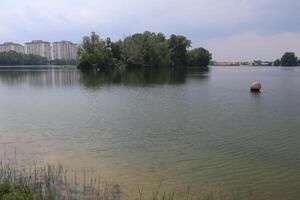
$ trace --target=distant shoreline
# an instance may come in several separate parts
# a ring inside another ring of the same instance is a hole
[[[7,69],[20,68],[24,68],[28,69],[33,68],[60,68],[58,69],[65,68],[77,68],[77,65],[0,65],[0,69]],[[226,68],[227,67],[241,67],[260,68],[273,67],[292,68],[296,67],[300,67],[300,66],[265,66],[241,65],[238,66],[234,65],[210,65],[206,67],[222,67]],[[189,69],[189,67],[186,67],[186,69]]]
[[[77,68],[77,66],[75,65],[0,65],[0,69],[5,69],[20,68],[29,68],[27,69],[32,68]]]

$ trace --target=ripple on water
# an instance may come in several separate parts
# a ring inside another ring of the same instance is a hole
[[[17,146],[20,155],[31,159],[42,158],[49,158],[55,162],[59,160],[74,168],[91,168],[112,180],[119,182],[128,190],[136,193],[136,184],[142,184],[154,190],[162,179],[167,190],[185,191],[188,184],[197,190],[208,189],[216,190],[221,188],[227,192],[235,190],[244,197],[253,192],[254,199],[280,199],[294,200],[300,198],[300,133],[300,107],[299,102],[300,86],[300,68],[287,69],[279,68],[260,68],[250,67],[230,68],[214,67],[202,74],[180,75],[180,80],[173,80],[171,74],[163,74],[154,80],[138,80],[146,77],[140,75],[133,79],[114,82],[103,74],[99,81],[96,76],[89,77],[80,73],[76,70],[29,70],[0,72],[0,143],[11,142],[10,146]],[[249,94],[248,86],[254,80],[260,80],[263,84],[263,92],[258,95]]]

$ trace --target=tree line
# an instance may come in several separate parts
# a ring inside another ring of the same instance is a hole
[[[43,65],[48,64],[47,58],[39,56],[35,55],[30,55],[18,53],[14,51],[10,51],[6,52],[1,52],[0,55],[0,65]]]
[[[300,58],[297,58],[297,57],[294,52],[287,52],[279,59],[277,59],[275,60],[273,65],[276,66],[300,66]]]
[[[190,67],[206,67],[211,59],[211,55],[209,51],[203,48],[189,49],[192,43],[185,36],[177,35],[171,35],[168,39],[164,34],[147,31],[143,33],[137,33],[124,38],[125,39],[114,42],[109,38],[102,39],[93,31],[90,36],[85,36],[83,39],[82,44],[79,50],[79,63],[78,68],[85,70],[95,69],[99,70],[106,69],[122,68],[126,69],[135,68],[135,69],[150,68],[156,69],[166,67],[175,67],[179,68]]]
[[[60,60],[58,59],[49,61],[47,58],[41,56],[29,54],[26,54],[18,53],[14,51],[10,51],[6,52],[1,52],[0,55],[0,65],[12,66],[15,65],[46,65],[50,64],[55,65],[77,65],[79,61],[75,60],[66,60],[62,59]]]

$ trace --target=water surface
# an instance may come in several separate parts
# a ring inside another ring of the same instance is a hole
[[[145,190],[153,190],[161,181],[165,190],[185,191],[188,185],[196,192],[207,190],[235,191],[243,198],[252,195],[256,199],[300,199],[300,68],[260,67],[212,67],[207,70],[182,72],[165,70],[160,72],[138,71],[122,73],[96,74],[82,74],[74,68],[63,69],[59,68],[35,68],[0,68],[0,144],[2,149],[16,146],[19,158],[26,161],[41,160],[53,162],[61,162],[71,169],[88,170],[99,173],[108,181],[120,183],[123,189],[129,193],[135,193],[138,184],[144,186]],[[249,85],[256,80],[262,83],[263,88],[260,94],[249,93]]]

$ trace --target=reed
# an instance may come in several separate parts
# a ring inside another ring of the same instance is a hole
[[[102,185],[99,176],[98,181],[92,177],[90,182],[86,182],[86,175],[84,171],[83,175],[83,183],[79,184],[77,170],[74,174],[74,183],[69,183],[68,172],[61,164],[53,165],[48,164],[43,166],[38,166],[34,163],[33,167],[26,167],[23,165],[18,165],[17,160],[7,159],[0,159],[0,200],[17,200],[21,199],[30,200],[99,200],[119,200],[121,196],[121,193],[119,185],[107,185],[109,184]]]
[[[86,170],[81,173],[75,170],[72,178],[72,174],[60,164],[53,165],[49,164],[43,165],[38,165],[35,161],[32,166],[26,166],[17,161],[16,150],[13,156],[7,156],[6,152],[4,152],[4,156],[0,160],[0,200],[119,200],[123,199],[121,189],[118,184],[111,184],[103,183],[100,176],[95,176],[87,177]],[[191,188],[188,187],[185,194],[179,194],[175,195],[175,192],[169,192],[161,191],[162,182],[155,191],[150,196],[144,194],[144,189],[142,186],[138,186],[137,191],[137,196],[132,200],[230,200],[253,199],[251,194],[248,198],[241,198],[235,193],[228,195],[222,192],[208,192],[196,195],[191,193]],[[82,177],[82,181],[78,181],[79,177]]]

